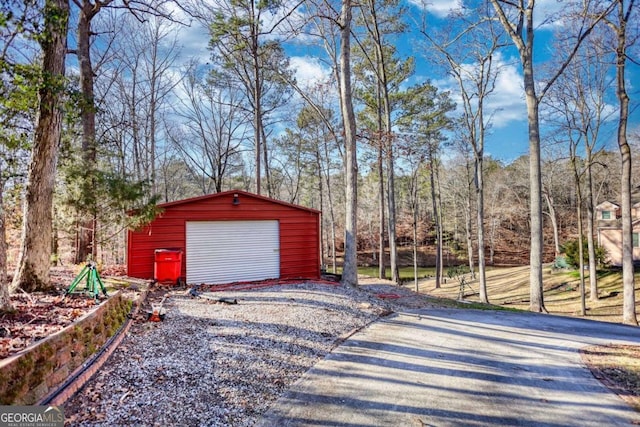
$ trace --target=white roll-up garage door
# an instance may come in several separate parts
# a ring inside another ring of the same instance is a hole
[[[219,284],[240,281],[249,281],[278,278],[280,273],[279,234],[279,222],[275,220],[271,221],[187,221],[186,226],[186,266],[187,284]]]

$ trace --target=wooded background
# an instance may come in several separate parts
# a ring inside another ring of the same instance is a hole
[[[402,248],[415,248],[419,264],[437,264],[440,277],[443,266],[465,262],[483,269],[485,265],[532,263],[532,310],[544,308],[534,295],[540,263],[552,261],[568,240],[595,235],[593,207],[604,200],[622,203],[623,221],[638,174],[631,171],[631,159],[638,148],[637,122],[628,130],[629,111],[635,112],[637,88],[631,85],[631,105],[624,66],[638,60],[638,5],[633,1],[569,2],[558,12],[544,16],[551,42],[535,45],[533,36],[543,31],[533,17],[535,2],[464,2],[465,9],[452,10],[445,25],[433,26],[424,8],[394,0],[367,0],[361,3],[309,0],[297,3],[242,0],[226,1],[8,0],[0,13],[0,167],[0,231],[9,243],[0,255],[20,270],[14,284],[43,281],[37,266],[47,262],[24,260],[37,244],[49,246],[52,263],[81,263],[91,258],[106,264],[125,262],[126,230],[154,217],[156,204],[237,188],[322,210],[322,256],[330,272],[356,249],[362,262],[390,269],[392,279],[398,281],[398,266],[413,259]],[[522,66],[529,135],[513,135],[513,143],[529,147],[528,154],[508,162],[484,153],[495,113],[486,108],[505,66],[497,58],[509,55]],[[295,49],[305,49],[329,71],[320,79],[299,79],[289,57]],[[209,58],[189,57],[189,42],[182,37],[185,24],[198,28],[209,43]],[[416,68],[416,63],[427,64],[436,76],[448,76],[458,83],[456,91],[445,91]],[[34,206],[45,206],[34,218],[51,223],[51,229],[29,225]],[[534,48],[550,50],[549,61],[533,63]],[[51,204],[33,190],[51,187]],[[411,53],[399,41],[411,34]]]

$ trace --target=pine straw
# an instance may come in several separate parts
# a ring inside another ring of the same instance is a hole
[[[590,346],[581,350],[582,359],[592,372],[594,376],[625,401],[640,411],[640,346],[624,345],[608,345],[604,346]]]

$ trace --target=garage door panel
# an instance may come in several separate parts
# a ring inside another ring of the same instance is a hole
[[[186,261],[188,283],[228,283],[236,281],[260,280],[280,277],[280,262],[279,221],[188,221],[186,225],[187,246]]]

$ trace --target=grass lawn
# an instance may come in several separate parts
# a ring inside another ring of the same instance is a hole
[[[491,304],[525,310],[529,308],[529,266],[503,268],[490,268],[487,272],[487,293]],[[546,309],[553,314],[576,316],[581,316],[580,283],[578,271],[555,271],[546,266],[543,270],[544,301]],[[586,317],[609,322],[621,322],[622,314],[622,279],[620,271],[612,270],[598,272],[598,300],[590,299],[588,272],[585,279],[586,289]],[[453,299],[458,299],[460,284],[458,280],[446,277],[445,271],[445,278],[439,289],[435,289],[435,282],[433,278],[420,280],[420,292],[437,297]],[[464,300],[479,302],[478,287],[478,280],[467,274],[465,278],[466,283]],[[637,310],[640,314],[640,274],[636,274],[636,298]]]
[[[377,265],[372,267],[358,267],[358,274],[373,277],[378,277],[378,269]],[[435,267],[418,267],[418,278],[422,279],[435,276]],[[413,267],[403,267],[399,269],[400,279],[403,280],[414,280],[414,271]],[[391,272],[390,268],[386,268],[386,278],[391,280]]]

